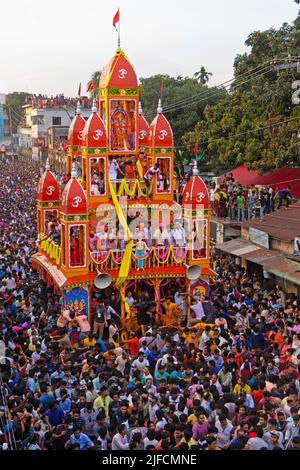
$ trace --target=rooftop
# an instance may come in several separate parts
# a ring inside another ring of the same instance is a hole
[[[271,237],[285,241],[292,241],[295,237],[300,236],[300,203],[298,202],[287,209],[284,207],[272,213],[267,215],[262,219],[252,219],[244,222],[240,225],[247,228],[252,227],[265,232],[268,233]]]

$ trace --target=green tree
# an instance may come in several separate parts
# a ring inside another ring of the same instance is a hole
[[[204,85],[209,81],[209,77],[213,75],[212,73],[206,71],[205,67],[202,66],[200,70],[194,74],[194,77],[203,85]]]
[[[23,114],[23,110],[22,106],[26,104],[28,99],[30,98],[31,94],[23,92],[13,92],[6,95],[6,103],[5,108],[8,112],[11,111],[12,129],[13,133],[17,133],[17,127],[22,124]]]
[[[99,83],[101,75],[101,71],[95,71],[92,75],[90,80],[87,85],[87,88],[92,81],[93,81],[94,85],[94,88],[92,92],[91,93],[91,97],[97,99],[98,97]]]
[[[208,104],[216,104],[223,96],[222,90],[213,96],[207,96],[207,92],[217,91],[213,88],[208,89],[207,86],[200,83],[194,78],[177,76],[176,78],[168,75],[156,75],[154,76],[140,79],[141,85],[141,98],[144,114],[149,122],[155,117],[157,109],[158,100],[160,96],[160,86],[163,79],[164,84],[164,88],[162,100],[164,114],[170,122],[173,132],[176,147],[180,147],[182,143],[181,139],[184,134],[193,130],[197,122],[201,119],[203,119],[205,106]],[[195,96],[199,96],[198,102],[192,101]]]
[[[299,148],[297,135],[300,122],[300,107],[292,106],[292,82],[298,78],[296,68],[284,70],[277,72],[270,67],[270,59],[298,55],[300,44],[300,18],[298,17],[292,25],[285,23],[277,31],[274,27],[266,31],[255,31],[246,39],[246,44],[250,49],[249,53],[237,55],[234,64],[234,74],[236,81],[229,92],[216,104],[210,104],[205,107],[202,119],[198,121],[193,131],[186,133],[182,140],[188,151],[191,152],[197,138],[199,142],[199,146],[206,154],[213,168],[219,168],[235,167],[245,162],[249,168],[258,169],[262,172],[284,166],[295,166],[300,164],[299,155]]]

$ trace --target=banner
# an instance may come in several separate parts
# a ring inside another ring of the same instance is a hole
[[[119,287],[123,284],[126,279],[128,275],[131,263],[133,244],[132,235],[129,228],[126,220],[122,210],[110,179],[108,179],[110,192],[111,192],[112,198],[120,224],[121,224],[124,229],[125,233],[125,239],[127,243],[123,258],[119,272],[118,280],[116,282],[116,286]]]

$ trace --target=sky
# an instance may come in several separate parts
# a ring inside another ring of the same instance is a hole
[[[296,18],[299,7],[291,0],[108,0],[9,0],[0,2],[0,92],[22,91],[52,95],[63,93],[67,96],[76,96],[79,83],[82,82],[82,92],[86,91],[86,84],[93,72],[102,68],[115,53],[118,35],[112,25],[112,19],[119,6],[121,18],[121,46],[134,66],[138,77],[146,77],[160,72],[175,76],[191,76],[203,66],[214,75],[209,83],[216,85],[232,78],[234,57],[239,53],[247,52],[248,48],[243,44],[251,32],[280,26],[284,22],[291,22]]]

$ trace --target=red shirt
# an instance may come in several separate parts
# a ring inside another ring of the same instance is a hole
[[[138,354],[138,347],[139,339],[137,338],[132,338],[125,341],[123,342],[128,345],[128,349],[129,349],[131,355],[133,356],[137,356]]]
[[[252,396],[255,406],[255,408],[257,408],[261,399],[263,399],[263,391],[261,390],[255,390],[252,392]]]

